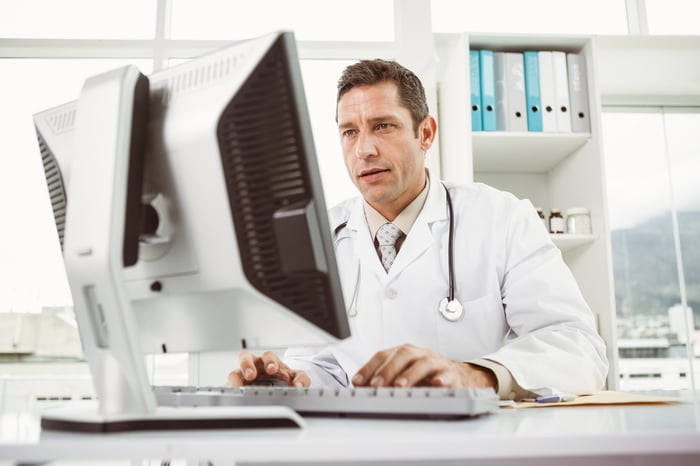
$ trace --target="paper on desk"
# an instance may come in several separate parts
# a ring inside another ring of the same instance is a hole
[[[630,393],[615,391],[601,391],[594,394],[577,396],[574,400],[549,403],[542,403],[527,401],[501,404],[501,408],[540,408],[555,407],[578,406],[607,405],[640,404],[652,404],[675,403],[683,401],[679,397],[649,395]]]

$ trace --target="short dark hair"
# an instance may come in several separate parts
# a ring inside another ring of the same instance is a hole
[[[362,60],[345,68],[341,75],[337,85],[337,105],[343,95],[355,87],[365,85],[371,85],[386,81],[393,81],[398,87],[400,104],[410,111],[413,122],[414,129],[417,133],[419,125],[429,113],[425,91],[420,79],[411,71],[394,61],[380,59]],[[336,121],[337,119],[337,106],[336,108]]]

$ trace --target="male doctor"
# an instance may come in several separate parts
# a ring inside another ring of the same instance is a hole
[[[452,185],[431,177],[425,167],[425,155],[436,138],[437,122],[429,113],[423,86],[414,74],[394,61],[366,60],[347,67],[339,80],[336,116],[346,169],[362,196],[340,204],[329,212],[335,236],[336,252],[353,337],[325,349],[301,348],[288,350],[282,362],[272,351],[258,355],[241,351],[238,368],[229,374],[227,385],[239,386],[258,382],[260,378],[278,378],[293,386],[412,386],[493,387],[502,399],[519,399],[549,390],[581,394],[602,389],[608,369],[603,339],[596,333],[594,317],[531,203],[482,184]]]

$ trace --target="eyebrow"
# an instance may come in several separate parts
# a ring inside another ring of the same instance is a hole
[[[390,114],[386,114],[375,117],[368,119],[369,123],[373,125],[382,122],[389,122],[394,123],[400,120],[394,115]],[[350,122],[342,122],[338,124],[338,129],[344,129],[352,127],[357,126]]]

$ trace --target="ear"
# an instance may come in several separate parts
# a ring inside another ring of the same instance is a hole
[[[431,115],[427,115],[421,123],[419,127],[418,133],[418,137],[420,141],[421,150],[426,151],[431,147],[433,143],[436,136],[437,130],[437,124],[435,118]]]

